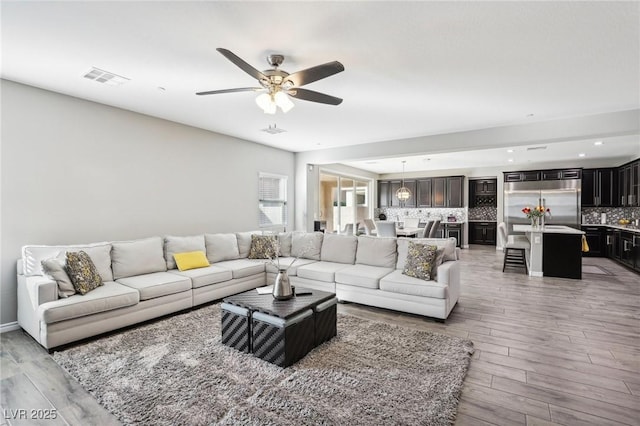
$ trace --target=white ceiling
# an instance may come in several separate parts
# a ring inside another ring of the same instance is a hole
[[[640,2],[128,2],[62,2],[2,1],[2,77],[7,79],[296,152],[321,149],[640,108]],[[343,72],[305,87],[345,99],[340,106],[331,106],[296,100],[294,110],[268,117],[256,106],[252,92],[195,97],[197,91],[253,86],[257,82],[214,50],[218,47],[227,48],[258,69],[267,69],[266,54],[279,52],[286,56],[282,69],[292,72],[337,59],[347,68]],[[131,79],[122,86],[105,86],[81,77],[94,66]],[[459,153],[431,155],[433,161],[498,161],[498,155],[466,155]],[[288,132],[273,135],[260,131],[274,124]],[[396,172],[397,158],[392,168],[374,167],[381,172]],[[639,143],[637,134],[626,142]]]

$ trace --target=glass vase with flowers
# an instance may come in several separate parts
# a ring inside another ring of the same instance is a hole
[[[546,215],[551,216],[551,212],[550,209],[544,206],[540,205],[533,208],[527,206],[522,209],[522,211],[526,216],[527,218],[531,220],[531,226],[534,228],[544,227],[544,220]]]

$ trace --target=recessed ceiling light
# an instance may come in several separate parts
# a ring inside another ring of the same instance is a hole
[[[515,151],[512,149],[508,149],[507,151],[508,153],[512,153]]]
[[[601,141],[598,141],[594,142],[595,147],[596,146],[600,146],[603,145],[603,142]]]
[[[587,155],[584,153],[579,153],[578,156],[580,157],[584,157]]]
[[[508,159],[508,162],[514,162],[514,160],[515,159],[512,158]]]

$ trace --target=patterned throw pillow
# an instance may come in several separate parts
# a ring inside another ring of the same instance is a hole
[[[403,274],[408,276],[425,280],[431,280],[432,271],[436,258],[437,246],[432,245],[428,245],[410,242],[408,248],[408,253]]]
[[[66,270],[77,293],[83,295],[96,288],[103,285],[102,279],[93,262],[86,252],[82,251],[77,252],[67,252],[66,257]]]
[[[251,235],[251,245],[248,257],[250,259],[267,259],[275,257],[276,253],[278,249],[278,245],[277,240],[275,235],[257,235],[253,234],[255,235]]]

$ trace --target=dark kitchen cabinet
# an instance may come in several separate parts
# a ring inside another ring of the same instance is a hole
[[[480,179],[478,180],[469,180],[469,207],[497,207],[497,179]]]
[[[581,169],[552,169],[550,170],[518,171],[519,172],[504,172],[504,182],[538,181],[541,180],[560,180],[581,179]]]
[[[616,205],[617,183],[618,176],[615,169],[608,168],[606,169],[583,169],[582,174],[581,201],[582,207],[610,207]]]
[[[469,222],[469,243],[473,244],[496,245],[496,232],[497,228],[495,222]]]
[[[425,178],[423,179],[417,179],[417,208],[432,207],[432,178]]]
[[[464,176],[454,176],[452,177],[437,177],[432,179],[432,207],[463,207],[463,186]]]
[[[640,234],[635,234],[632,236],[633,248],[634,252],[633,253],[634,265],[634,269],[638,272],[640,272]]]
[[[448,177],[422,178],[405,180],[404,183],[411,193],[411,197],[406,202],[400,203],[396,196],[396,191],[403,185],[401,180],[378,181],[378,207],[405,207],[409,208],[436,207],[463,207],[463,192],[464,176],[452,176]]]
[[[447,181],[446,183],[447,177],[437,177],[432,179],[432,190],[433,192],[432,207],[446,207],[446,193]]]
[[[622,166],[618,168],[618,196],[616,202],[620,207],[636,207],[640,206],[640,160],[636,160],[633,162]]]
[[[602,257],[606,255],[605,238],[606,240],[606,228],[594,226],[582,226],[581,229],[585,232],[585,236],[589,247],[589,252],[583,252],[583,257]]]
[[[390,207],[389,201],[390,197],[390,181],[378,181],[378,207]]]
[[[620,234],[620,242],[619,240],[620,248],[620,262],[625,265],[632,268],[634,267],[634,247],[633,245],[634,241],[633,237],[633,233],[629,232],[622,231]]]
[[[607,228],[605,232],[605,238],[604,243],[605,247],[604,248],[606,258],[616,259],[616,251],[617,243],[616,234],[613,229]]]
[[[452,237],[456,239],[456,247],[460,247],[462,243],[462,224],[445,224],[444,229],[444,234],[445,238],[450,238]]]

